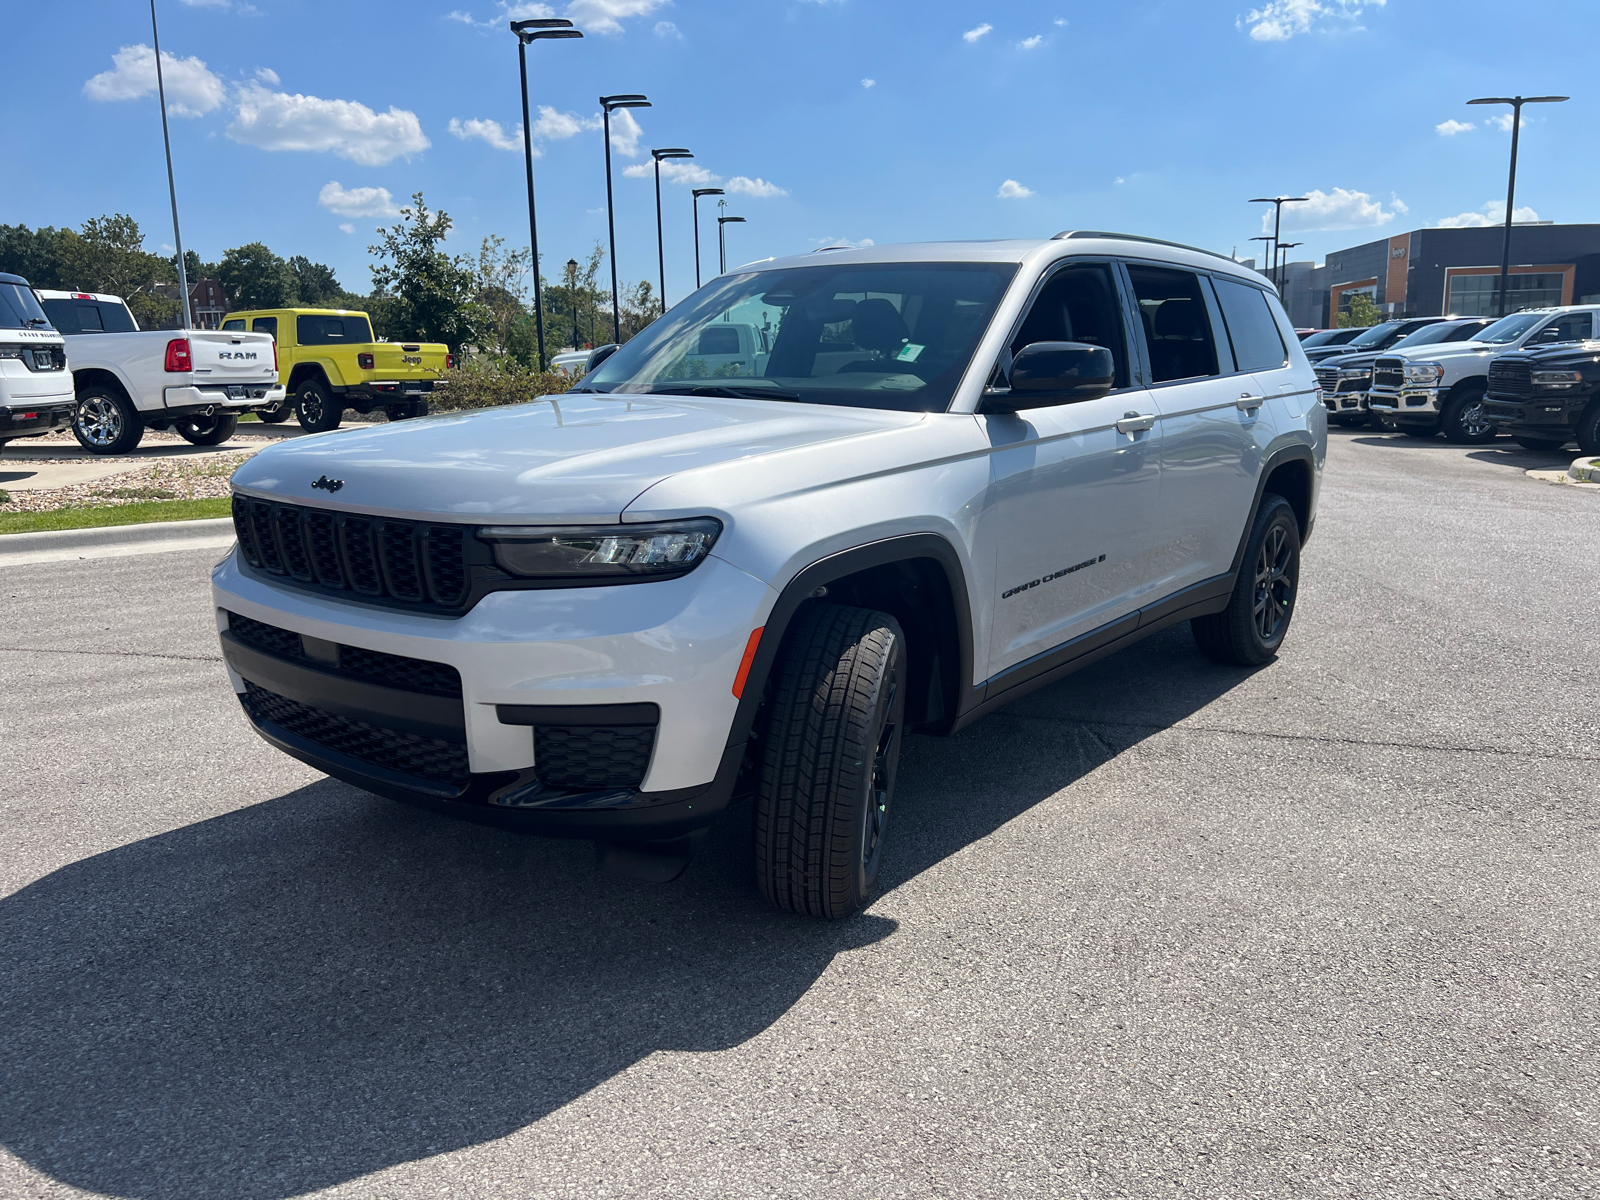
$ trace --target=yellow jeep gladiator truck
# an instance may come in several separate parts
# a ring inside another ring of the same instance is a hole
[[[307,432],[337,429],[347,408],[363,414],[382,408],[392,421],[427,413],[429,392],[454,362],[445,344],[375,341],[367,313],[351,310],[296,308],[231,312],[224,316],[222,330],[270,333],[276,341],[281,382],[287,391],[283,403],[257,412],[260,419],[273,424],[284,420],[293,412]]]

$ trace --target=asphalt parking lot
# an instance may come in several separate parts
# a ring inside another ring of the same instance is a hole
[[[326,779],[250,736],[221,668],[204,581],[216,551],[5,567],[0,584],[0,1197],[389,1197],[1567,1197],[1600,1191],[1600,861],[1595,796],[1600,743],[1594,675],[1600,495],[1528,480],[1523,471],[1567,458],[1336,430],[1299,612],[1281,659],[1255,673],[1210,665],[1180,627],[996,714],[956,738],[908,743],[883,894],[855,919],[826,925],[765,909],[755,896],[736,818],[680,881],[660,888],[597,872],[588,845],[527,839],[425,816]]]

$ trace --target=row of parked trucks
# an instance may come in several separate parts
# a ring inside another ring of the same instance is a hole
[[[141,330],[122,298],[104,294],[33,289],[20,276],[0,274],[0,443],[69,426],[85,449],[101,455],[126,455],[138,445],[146,430],[173,431],[195,445],[218,445],[233,436],[241,416],[250,413],[271,424],[297,416],[302,426],[313,433],[337,428],[348,408],[364,414],[381,408],[393,420],[425,414],[433,385],[453,363],[444,344],[398,343],[375,340],[367,314],[342,310],[294,309],[229,313],[218,330]]]
[[[1556,450],[1575,440],[1586,454],[1600,454],[1600,346],[1596,342],[1600,306],[1580,305],[1521,311],[1497,320],[1485,317],[1426,317],[1392,320],[1354,333],[1344,329],[1311,335],[1302,343],[1315,368],[1331,423],[1350,425],[1368,424],[1428,439],[1442,433],[1451,441],[1468,444],[1486,441],[1504,432],[1528,449]]]

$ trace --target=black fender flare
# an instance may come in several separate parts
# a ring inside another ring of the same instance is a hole
[[[1302,534],[1302,544],[1309,540],[1314,522],[1314,514],[1309,506],[1315,501],[1316,477],[1316,462],[1312,447],[1301,442],[1281,449],[1268,456],[1258,475],[1254,497],[1237,546],[1229,573],[1235,577],[1242,566],[1249,538],[1270,477],[1282,466],[1295,461],[1303,462],[1308,470],[1312,494],[1307,499],[1308,506]]]

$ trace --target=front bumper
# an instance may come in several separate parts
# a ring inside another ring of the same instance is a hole
[[[766,584],[714,556],[681,579],[615,587],[490,593],[461,618],[451,619],[371,606],[278,587],[246,565],[234,553],[212,572],[218,627],[231,680],[258,734],[285,752],[355,786],[463,818],[548,835],[627,841],[674,837],[706,824],[727,804],[745,747],[728,745],[738,701],[731,691],[747,639],[777,597]],[[647,720],[655,723],[647,764],[635,787],[545,782],[556,757],[540,762],[551,726],[568,730],[564,761],[573,760],[571,729],[596,728],[595,746]],[[341,665],[351,652],[375,652],[423,667],[442,664],[459,675],[460,698],[418,693],[401,672],[389,683],[354,678],[300,653],[307,646],[321,654],[332,643]],[[288,652],[265,653],[229,631],[230,613],[264,624],[288,637]]]
[[[1557,432],[1563,428],[1575,428],[1581,414],[1594,397],[1594,393],[1580,393],[1573,395],[1534,396],[1525,398],[1507,399],[1490,396],[1484,400],[1482,414],[1484,419],[1502,428],[1514,426],[1527,428],[1531,431]]]
[[[1440,412],[1440,400],[1449,390],[1436,387],[1406,387],[1401,389],[1374,388],[1368,394],[1368,408],[1403,421],[1410,417],[1437,418]]]
[[[0,441],[42,435],[54,429],[67,427],[70,423],[76,406],[76,400],[68,399],[33,404],[19,401],[0,406]]]
[[[258,382],[247,384],[221,384],[189,385],[166,388],[163,393],[163,405],[166,412],[175,415],[188,415],[218,411],[236,411],[241,413],[264,407],[271,407],[284,403],[286,393],[283,384]]]
[[[1341,391],[1332,393],[1324,392],[1323,397],[1324,406],[1330,415],[1351,415],[1368,412],[1368,393],[1364,391]]]

